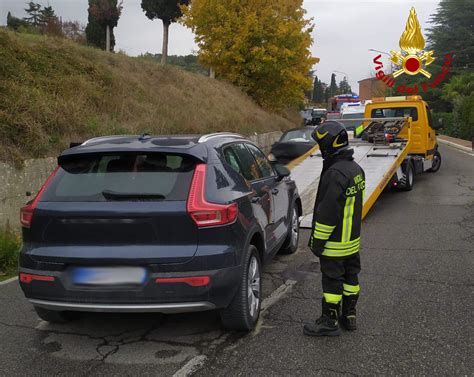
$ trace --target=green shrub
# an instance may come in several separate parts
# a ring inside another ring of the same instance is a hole
[[[18,257],[19,251],[21,244],[21,240],[20,236],[13,231],[7,226],[1,229],[0,230],[0,279],[6,275],[8,276],[14,274],[17,268]]]
[[[440,132],[445,135],[454,137],[453,132],[454,134],[453,127],[453,115],[452,113],[444,112],[434,112],[433,114],[433,118],[437,123],[440,118],[442,120],[443,126],[442,130]]]
[[[467,140],[472,140],[474,137],[474,92],[467,96],[461,96],[455,100],[454,110],[453,111],[453,130],[456,137]]]

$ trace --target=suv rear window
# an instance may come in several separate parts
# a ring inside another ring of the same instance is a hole
[[[160,153],[139,154],[135,153],[118,153],[116,154],[88,155],[73,156],[63,162],[52,182],[42,196],[41,201],[65,202],[72,201],[98,202],[116,200],[132,201],[139,200],[155,200],[176,201],[186,200],[195,167],[195,161],[189,157],[177,155]]]

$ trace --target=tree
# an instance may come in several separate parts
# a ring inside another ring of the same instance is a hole
[[[336,76],[333,72],[331,76],[331,80],[329,88],[329,97],[332,97],[337,94],[339,89],[336,82]]]
[[[52,7],[51,6],[47,6],[42,9],[39,10],[40,15],[39,16],[39,23],[40,25],[44,25],[50,22],[58,21],[58,19]]]
[[[161,19],[163,24],[163,33],[162,56],[161,63],[165,66],[167,62],[168,52],[169,28],[172,22],[176,22],[182,15],[181,6],[188,5],[190,0],[142,0],[141,6],[146,15],[150,20]]]
[[[474,71],[464,72],[453,77],[449,83],[445,85],[442,97],[453,104],[452,119],[452,124],[445,124],[444,131],[453,136],[468,140],[473,140],[474,136]]]
[[[324,102],[324,89],[323,84],[316,76],[315,78],[313,88],[312,98],[313,102],[318,103],[320,104]]]
[[[82,25],[77,21],[64,21],[66,22],[62,22],[62,30],[65,37],[79,43],[84,44],[86,41],[85,33],[85,29],[83,25]]]
[[[331,98],[329,86],[326,85],[324,88],[324,102],[326,103],[330,102],[329,101],[330,96]]]
[[[94,0],[89,2],[89,15],[104,29],[105,27],[105,49],[107,52],[111,51],[111,35],[113,32],[113,28],[117,26],[121,13],[123,7],[122,4],[122,0],[119,4],[117,0]]]
[[[28,3],[28,8],[24,8],[25,12],[30,16],[28,17],[24,17],[23,19],[30,24],[36,27],[40,25],[41,23],[41,12],[40,14],[41,5],[37,3],[31,2]]]
[[[15,17],[10,13],[12,12],[8,12],[7,17],[7,27],[16,31],[18,31],[20,27],[27,27],[31,25],[26,21],[22,19]]]
[[[431,16],[430,22],[433,26],[429,29],[427,34],[429,49],[435,50],[435,54],[438,58],[435,62],[438,67],[442,66],[443,56],[450,52],[454,54],[453,66],[464,69],[467,67],[474,68],[474,21],[474,2],[471,0],[442,0],[439,5],[435,14]]]
[[[347,77],[344,76],[343,80],[339,82],[339,94],[348,94],[352,93],[352,89],[347,80]]]
[[[308,73],[316,62],[310,53],[312,25],[310,20],[305,19],[305,11],[302,5],[302,0],[273,0],[270,5],[266,0],[243,1],[239,0],[193,0],[190,6],[185,8],[183,23],[192,29],[196,36],[196,41],[200,49],[200,61],[205,65],[214,69],[216,76],[225,79],[242,88],[262,106],[277,109],[300,105],[304,98],[305,91],[311,88],[312,80]]]

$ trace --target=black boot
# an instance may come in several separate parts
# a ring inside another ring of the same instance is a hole
[[[338,315],[340,308],[340,303],[336,304],[327,303],[323,297],[322,304],[322,314],[320,318],[315,321],[315,323],[309,324],[304,324],[303,334],[310,336],[339,336],[340,334],[339,326],[338,321]]]
[[[359,295],[351,295],[349,296],[343,296],[342,305],[341,325],[348,331],[354,331],[357,329],[356,320],[356,306],[358,299]]]

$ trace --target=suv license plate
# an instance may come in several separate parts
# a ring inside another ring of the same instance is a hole
[[[72,276],[74,284],[83,285],[99,285],[103,286],[110,285],[139,285],[144,283],[146,279],[146,272],[145,268],[137,267],[75,267],[73,270]]]

